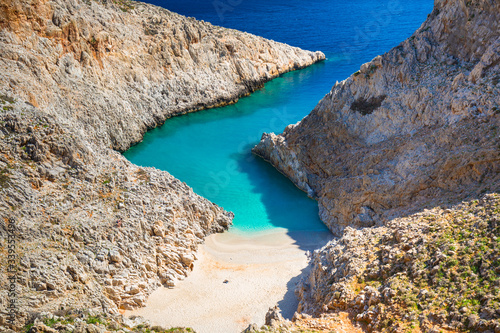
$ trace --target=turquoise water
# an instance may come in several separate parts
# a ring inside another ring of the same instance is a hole
[[[124,154],[133,163],[143,166],[152,166],[169,172],[192,187],[194,191],[223,207],[235,213],[234,230],[238,232],[250,232],[284,228],[290,231],[323,231],[327,229],[318,218],[317,203],[293,185],[290,181],[261,159],[252,156],[250,150],[260,139],[263,132],[281,132],[288,124],[295,123],[304,117],[332,87],[336,80],[342,80],[358,69],[361,64],[386,51],[409,36],[418,28],[432,8],[432,0],[414,2],[355,0],[346,4],[338,0],[322,2],[318,0],[309,2],[305,8],[298,0],[267,1],[259,0],[248,2],[232,0],[233,10],[222,13],[214,9],[213,2],[199,1],[149,1],[189,16],[193,16],[216,24],[247,31],[311,50],[322,50],[329,60],[299,71],[286,74],[266,84],[264,88],[230,106],[198,112],[169,119],[162,127],[152,130],[145,135],[143,142],[133,147]]]
[[[325,67],[323,63],[301,71],[287,74],[269,83],[261,90],[235,104],[222,108],[207,110],[170,119],[161,127],[147,133],[142,143],[132,148],[124,154],[130,161],[143,166],[152,166],[168,171],[176,177],[193,187],[194,191],[223,207],[235,213],[234,228],[240,231],[261,231],[279,227],[291,230],[312,230],[321,231],[327,229],[318,218],[317,203],[297,188],[286,178],[267,163],[251,154],[250,150],[259,140],[263,132],[281,132],[288,124],[298,122],[304,115],[304,110],[310,110],[317,102],[317,97],[310,93],[307,99],[297,91],[307,84],[315,74]]]

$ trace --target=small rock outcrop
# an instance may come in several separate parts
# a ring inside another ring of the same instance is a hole
[[[274,307],[269,309],[265,317],[265,325],[272,326],[270,327],[278,326],[284,319],[281,313],[281,309],[277,306]]]
[[[47,312],[63,317],[76,309],[115,315],[121,311],[143,306],[149,294],[160,285],[172,286],[193,268],[198,244],[209,234],[226,230],[231,223],[233,215],[196,194],[186,185],[165,172],[133,165],[119,153],[141,140],[145,131],[161,124],[171,116],[230,103],[262,86],[265,82],[285,72],[307,66],[325,58],[321,52],[311,52],[182,16],[161,8],[135,1],[57,0],[7,0],[0,3],[0,248],[2,255],[0,269],[0,330],[9,327],[19,331],[34,313]],[[44,329],[44,323],[37,323],[38,330]]]

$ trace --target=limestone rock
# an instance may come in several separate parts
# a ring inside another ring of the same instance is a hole
[[[497,284],[489,284],[484,291],[480,278],[489,274],[496,281],[499,271],[489,265],[498,255],[497,243],[490,242],[477,252],[487,263],[476,267],[469,273],[476,251],[463,250],[475,247],[479,238],[498,239],[497,220],[500,185],[500,51],[500,3],[496,1],[439,0],[426,21],[410,38],[388,52],[361,66],[360,71],[336,84],[303,121],[287,127],[282,134],[265,133],[253,152],[267,160],[310,196],[318,200],[320,217],[338,238],[313,254],[311,274],[298,287],[296,293],[300,300],[298,312],[318,317],[347,310],[370,331],[409,331],[417,321],[422,332],[449,330],[496,331],[500,320],[500,310],[492,311],[490,293],[498,300]],[[476,295],[474,300],[464,300],[468,295]],[[465,283],[464,277],[470,275],[471,282]]]
[[[422,332],[438,331],[446,327],[476,331],[494,331],[500,322],[500,296],[496,291],[498,283],[483,283],[480,277],[489,276],[496,280],[496,268],[487,264],[472,268],[478,261],[474,253],[480,253],[482,262],[497,261],[500,244],[493,240],[485,245],[478,239],[494,239],[498,233],[497,224],[488,222],[498,218],[500,214],[500,194],[486,194],[481,199],[443,207],[438,207],[408,216],[393,219],[384,226],[359,230],[347,227],[342,236],[312,254],[312,269],[308,278],[298,285],[299,312],[318,318],[324,315],[348,310],[356,321],[369,325],[372,331],[384,331],[390,321],[402,332],[418,321]],[[393,320],[400,317],[398,322]]]
[[[273,327],[277,327],[284,319],[282,315],[281,316],[281,311],[278,306],[269,309],[265,317],[265,325],[267,325]]]

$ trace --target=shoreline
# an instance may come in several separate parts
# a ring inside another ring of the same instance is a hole
[[[309,262],[307,252],[325,245],[332,237],[329,232],[289,232],[285,229],[277,229],[268,231],[246,234],[230,231],[219,234],[210,235],[199,248],[194,268],[185,280],[177,281],[175,288],[159,288],[149,296],[146,307],[132,311],[125,311],[126,316],[136,315],[141,316],[155,324],[166,327],[189,326],[199,333],[210,332],[239,332],[254,323],[260,326],[264,324],[265,315],[270,307],[279,305],[285,318],[290,319],[297,308],[298,302],[294,292],[295,286],[309,272]]]
[[[328,59],[322,51],[310,51],[313,53],[318,54],[318,58],[309,64],[297,67],[289,68],[267,78],[263,78],[256,82],[249,82],[245,89],[232,96],[225,98],[220,98],[208,103],[201,103],[178,110],[166,115],[165,118],[151,126],[146,128],[142,134],[140,140],[130,142],[127,148],[123,149],[116,149],[122,155],[131,148],[141,143],[148,132],[164,125],[169,119],[193,113],[229,106],[237,103],[242,99],[250,96],[259,90],[263,89],[266,84],[286,74],[304,69],[317,64],[328,61]]]

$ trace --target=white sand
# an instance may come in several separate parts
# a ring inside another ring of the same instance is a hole
[[[295,286],[308,267],[306,252],[323,246],[332,237],[327,233],[305,233],[290,235],[285,230],[277,229],[272,232],[256,234],[251,236],[244,236],[231,232],[209,236],[199,250],[194,269],[186,279],[178,282],[173,289],[161,288],[151,295],[145,308],[134,311],[127,311],[125,315],[139,315],[149,319],[152,323],[166,327],[191,327],[200,333],[229,333],[240,332],[253,322],[263,326],[266,313],[270,307],[279,304],[285,317],[291,317],[296,310],[297,300],[294,294]]]

